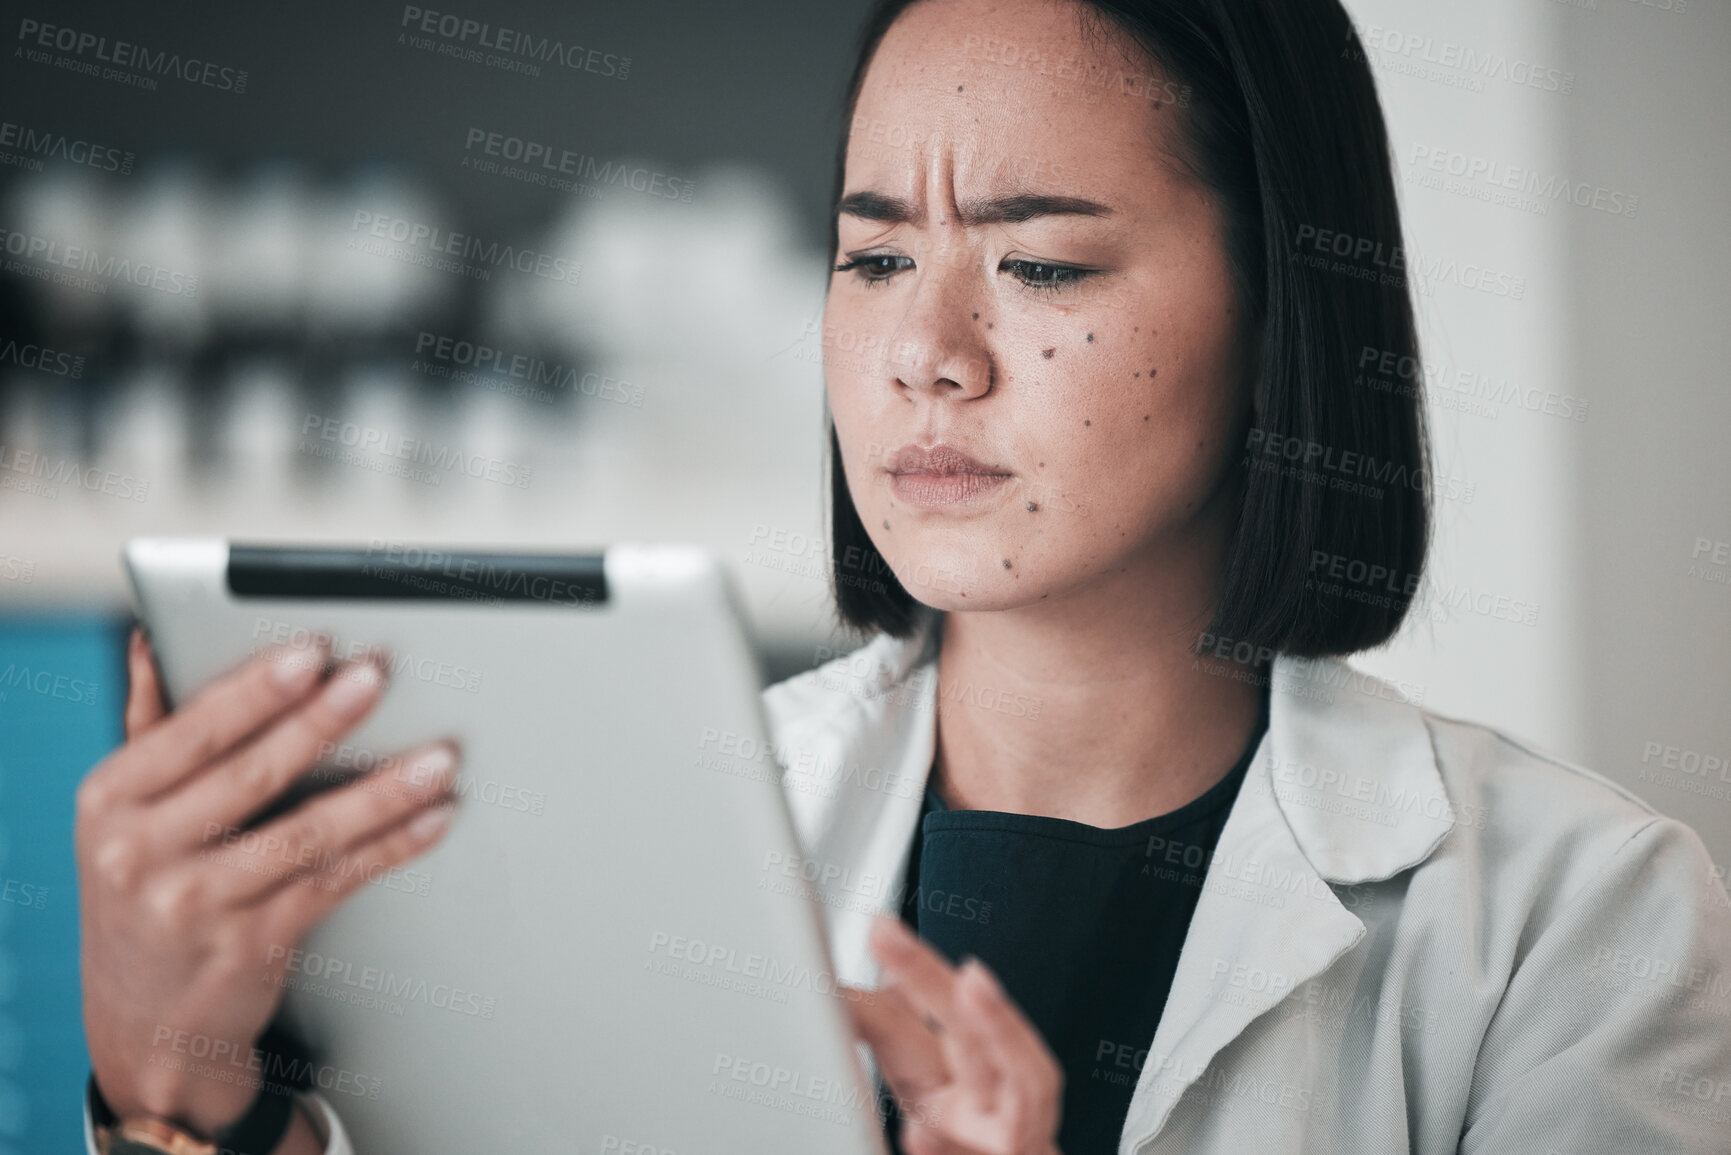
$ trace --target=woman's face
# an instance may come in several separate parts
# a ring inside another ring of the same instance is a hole
[[[1202,186],[1174,170],[1178,125],[1180,87],[1118,46],[1084,37],[1076,8],[1059,0],[923,0],[889,29],[864,79],[849,137],[839,235],[824,324],[827,390],[852,498],[876,547],[915,599],[944,610],[1005,610],[1076,592],[1108,574],[1204,564],[1215,577],[1232,515],[1228,477],[1251,393],[1236,317],[1220,211]]]

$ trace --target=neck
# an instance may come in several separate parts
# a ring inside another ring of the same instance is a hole
[[[1219,570],[1189,576],[1156,572],[1159,566],[1131,566],[1064,597],[1006,611],[952,612],[945,616],[938,666],[938,724],[934,784],[949,807],[1047,815],[1114,829],[1174,810],[1202,794],[1226,775],[1242,753],[1261,712],[1261,687],[1199,669],[1192,648],[1212,613]]]

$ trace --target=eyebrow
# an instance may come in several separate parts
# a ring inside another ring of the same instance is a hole
[[[1080,197],[1025,193],[978,199],[961,202],[958,217],[964,226],[1004,223],[1021,223],[1041,216],[1056,215],[1108,216],[1114,211],[1108,206]],[[863,219],[889,223],[923,223],[924,212],[906,199],[870,191],[847,194],[838,202],[837,211]]]

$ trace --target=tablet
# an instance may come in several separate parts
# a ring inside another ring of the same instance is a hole
[[[123,559],[171,701],[180,701],[251,653],[328,638],[339,658],[381,646],[392,678],[379,709],[309,774],[309,790],[369,769],[381,783],[404,771],[390,753],[444,734],[459,737],[465,752],[456,817],[443,842],[426,856],[366,883],[302,943],[270,947],[283,969],[284,1022],[313,1048],[312,1075],[363,1152],[561,1152],[677,1155],[752,1152],[882,1155],[876,1093],[848,1027],[816,902],[763,885],[773,865],[800,855],[761,714],[758,674],[732,583],[712,554],[687,546],[619,544],[593,555],[473,553],[379,541],[351,548],[254,547],[215,539],[140,539],[127,544]],[[245,831],[224,831],[206,853],[246,839]]]

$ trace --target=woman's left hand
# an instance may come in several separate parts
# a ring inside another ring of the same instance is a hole
[[[955,968],[896,918],[880,915],[872,928],[870,944],[884,972],[874,996],[848,1002],[856,1031],[873,1050],[886,1084],[896,1097],[904,1122],[900,1143],[907,1155],[1060,1155],[1056,1142],[1063,1084],[1062,1070],[1042,1039],[984,964],[972,958]]]

